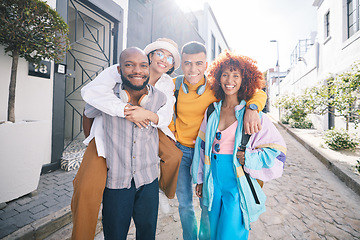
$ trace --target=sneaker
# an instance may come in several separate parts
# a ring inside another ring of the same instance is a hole
[[[165,214],[169,214],[170,210],[170,204],[169,206],[168,200],[166,196],[162,190],[159,190],[159,204],[161,211]]]

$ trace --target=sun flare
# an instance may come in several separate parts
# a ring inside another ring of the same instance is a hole
[[[205,2],[209,2],[206,0],[176,0],[177,5],[184,11],[188,11],[190,10],[194,11],[198,10],[203,9],[203,6]]]

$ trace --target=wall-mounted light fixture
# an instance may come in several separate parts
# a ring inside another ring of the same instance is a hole
[[[304,57],[298,57],[298,62],[303,61],[301,62],[305,62],[304,63],[307,67],[307,63]]]

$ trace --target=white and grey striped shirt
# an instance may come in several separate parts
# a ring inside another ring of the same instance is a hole
[[[108,169],[108,173],[106,187],[113,189],[131,188],[131,179],[134,179],[136,188],[152,182],[158,177],[159,169],[158,151],[159,147],[158,130],[151,125],[147,128],[140,129],[133,123],[123,118],[102,113],[103,117],[103,124],[106,159]],[[153,112],[155,112],[166,103],[166,95],[149,85],[149,90],[148,94],[149,100],[144,108]],[[114,92],[118,97],[119,91],[119,84],[115,85]]]

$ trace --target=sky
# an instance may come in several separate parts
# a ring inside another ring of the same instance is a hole
[[[317,25],[316,8],[312,6],[313,0],[208,0],[227,42],[231,49],[240,54],[248,56],[256,60],[261,71],[265,71],[270,68],[274,68],[277,61],[277,43],[271,43],[270,40],[277,40],[279,48],[279,59],[280,71],[286,71],[290,66],[290,56],[299,40],[309,38],[310,33],[317,30]],[[195,11],[203,8],[203,5],[206,0],[176,0],[179,6],[185,10],[188,9]]]

